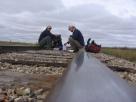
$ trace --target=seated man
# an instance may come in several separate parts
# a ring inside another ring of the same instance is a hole
[[[84,39],[82,33],[74,26],[69,26],[69,28],[68,28],[70,32],[74,33],[69,37],[69,41],[68,42],[63,45],[65,45],[69,43],[70,43],[71,46],[74,51],[74,52],[78,52],[79,50],[79,49],[83,48],[85,44],[84,43]]]
[[[55,35],[51,33],[52,26],[51,28],[51,26],[47,26],[47,27],[41,34],[39,38],[38,42],[41,48],[51,49],[54,48],[59,48],[59,50],[62,50],[63,49],[61,35]]]
[[[52,48],[52,40],[54,39],[55,35],[51,33],[52,26],[51,28],[51,26],[47,26],[47,27],[41,34],[39,38],[38,42],[41,48],[45,48],[49,49]]]

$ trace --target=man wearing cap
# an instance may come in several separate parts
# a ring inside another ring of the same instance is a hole
[[[41,48],[47,48],[48,49],[52,48],[52,41],[55,36],[55,35],[51,33],[52,26],[51,28],[51,26],[47,26],[47,27],[41,34],[39,38],[38,42]]]
[[[69,41],[68,42],[63,45],[65,45],[69,43],[70,43],[71,46],[74,51],[74,52],[78,52],[79,50],[79,49],[83,48],[85,44],[84,43],[84,38],[82,34],[76,27],[71,25],[71,26],[68,27],[68,30],[73,33],[72,34],[69,38]]]

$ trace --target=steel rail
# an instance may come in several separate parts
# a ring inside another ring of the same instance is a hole
[[[79,52],[73,60],[68,69],[64,75],[58,82],[46,99],[45,102],[136,102],[136,88],[132,86],[129,85],[126,81],[121,78],[115,73],[108,68],[102,63],[97,59],[95,58],[90,54],[82,50],[82,51]]]

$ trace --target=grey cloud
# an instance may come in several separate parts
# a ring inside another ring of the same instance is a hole
[[[56,1],[52,0],[1,0],[0,3],[0,10],[6,12],[11,13],[15,12],[14,13],[25,11],[37,12],[44,11],[48,12],[54,10],[58,9],[63,7],[63,5],[61,1],[62,0],[54,0]]]
[[[25,39],[30,42],[36,42],[41,31],[50,23],[53,27],[53,33],[62,34],[63,40],[65,43],[67,39],[70,34],[67,29],[67,26],[72,23],[76,25],[81,31],[84,34],[86,41],[89,36],[90,38],[97,40],[95,41],[104,46],[117,46],[115,45],[121,46],[125,46],[127,45],[136,47],[136,41],[135,43],[136,33],[136,17],[133,17],[129,19],[123,19],[115,16],[104,8],[103,6],[95,4],[83,5],[75,7],[73,7],[69,9],[65,9],[59,0],[58,1],[57,3],[52,0],[47,2],[50,4],[46,5],[47,1],[42,1],[41,5],[37,8],[36,4],[38,0],[34,0],[34,4],[29,4],[25,6],[25,4],[20,5],[21,7],[16,12],[12,12],[10,11],[14,11],[14,7],[10,10],[0,14],[0,20],[3,22],[0,22],[0,33],[7,34],[11,34],[15,35],[7,39],[16,40],[16,37],[19,38],[19,41],[26,41]],[[16,5],[14,0],[13,0],[14,2],[7,4],[6,0],[4,5]],[[2,37],[6,39],[7,35],[6,35]],[[25,2],[32,2],[32,0],[27,1]],[[19,2],[24,4],[24,1]],[[32,8],[29,6],[33,5],[33,7]],[[48,5],[52,5],[49,8]],[[10,12],[10,13],[11,14],[6,13],[6,12]],[[1,9],[3,7],[0,7],[0,11]],[[17,4],[19,3],[17,0]]]

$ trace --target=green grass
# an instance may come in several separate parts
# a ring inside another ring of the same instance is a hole
[[[30,43],[20,42],[7,41],[0,41],[0,46],[12,46],[10,45],[17,46],[37,46],[37,44]]]
[[[102,48],[102,51],[100,52],[107,54],[115,56],[121,58],[126,59],[133,62],[136,62],[136,49],[122,48]]]

